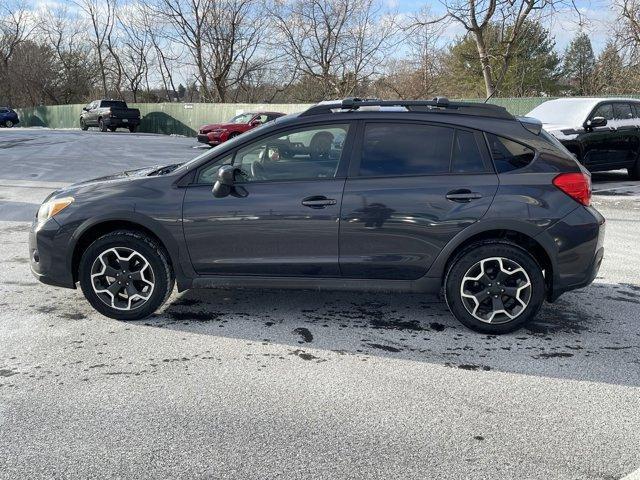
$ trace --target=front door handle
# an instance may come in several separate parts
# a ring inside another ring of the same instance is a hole
[[[467,189],[461,189],[459,190],[453,190],[447,193],[446,195],[446,199],[462,203],[470,202],[472,200],[483,198],[481,194],[476,192],[473,192]]]
[[[331,205],[334,205],[338,202],[334,199],[331,199],[324,196],[312,196],[302,199],[302,205],[312,208],[317,209],[321,209]]]

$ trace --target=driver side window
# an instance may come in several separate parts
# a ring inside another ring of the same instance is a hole
[[[238,150],[233,163],[245,173],[244,181],[248,182],[278,180],[301,180],[327,178],[333,178],[336,173],[349,127],[347,124],[318,126],[302,129],[298,129],[268,137],[260,140]]]
[[[606,103],[598,106],[594,112],[591,116],[591,118],[602,117],[609,121],[614,119],[613,108],[612,104]]]

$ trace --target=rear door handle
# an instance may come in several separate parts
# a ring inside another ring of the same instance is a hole
[[[334,199],[331,199],[324,196],[312,196],[302,199],[302,205],[312,208],[317,209],[321,209],[331,205],[334,205],[338,202]]]
[[[446,196],[447,199],[461,203],[469,202],[472,200],[483,198],[481,194],[476,192],[473,192],[467,189],[462,189],[460,190],[454,190],[447,193]]]

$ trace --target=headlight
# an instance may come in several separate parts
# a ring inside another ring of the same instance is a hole
[[[39,222],[43,222],[54,216],[74,202],[74,197],[63,197],[50,200],[42,204],[38,211],[37,217]]]

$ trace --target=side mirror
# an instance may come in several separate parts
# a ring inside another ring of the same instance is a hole
[[[216,181],[212,189],[213,196],[220,199],[230,195],[241,198],[247,197],[248,193],[246,189],[240,185],[235,185],[236,181],[236,177],[244,175],[244,172],[240,169],[231,165],[222,165],[217,172]]]
[[[607,124],[607,119],[598,116],[588,120],[584,123],[584,127],[587,131],[588,130],[599,127],[606,126]]]
[[[86,107],[82,107],[83,112],[84,111],[88,111],[88,108],[85,106]]]

